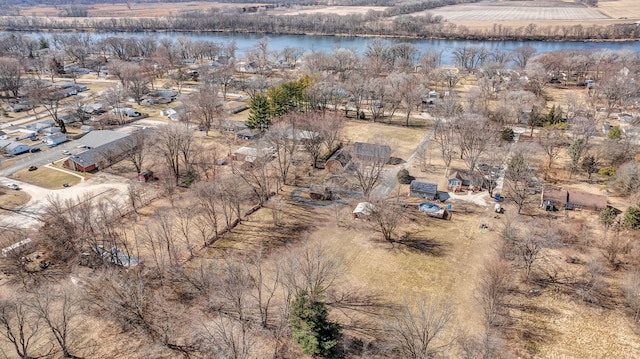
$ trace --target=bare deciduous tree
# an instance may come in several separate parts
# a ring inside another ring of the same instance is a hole
[[[187,173],[192,170],[193,159],[196,152],[193,140],[193,132],[183,125],[177,124],[163,126],[154,131],[154,147],[159,153],[174,177],[177,185],[183,173],[181,168],[186,168]]]
[[[215,85],[205,84],[199,88],[199,91],[189,96],[188,105],[194,108],[193,114],[198,118],[199,126],[203,127],[207,136],[216,119],[222,114],[222,106],[218,97],[218,89]]]
[[[375,223],[374,228],[383,235],[386,241],[393,243],[393,237],[402,217],[402,209],[397,200],[383,199],[371,201],[371,220]]]
[[[450,167],[452,161],[455,155],[456,140],[454,130],[451,124],[448,123],[441,120],[437,120],[435,125],[434,134],[434,141],[437,145],[437,147],[444,162],[445,166],[445,171],[444,176],[447,178]]]
[[[477,162],[480,157],[489,147],[495,137],[495,133],[492,128],[490,121],[485,117],[480,115],[467,113],[456,117],[450,121],[455,132],[459,149],[460,156],[465,162],[469,171],[475,171]]]
[[[364,146],[364,153],[358,153],[358,150],[354,148],[351,151],[351,163],[349,169],[353,172],[358,188],[363,191],[364,197],[368,199],[375,186],[380,182],[383,170],[385,165],[389,159],[391,151],[390,147],[385,144],[385,140],[378,137],[371,141],[371,145]]]
[[[426,296],[414,303],[409,303],[406,299],[400,308],[392,313],[385,325],[385,331],[387,338],[393,349],[405,358],[418,359],[425,359],[430,358],[447,347],[449,343],[444,338],[446,329],[450,326],[454,316],[454,310],[451,301],[444,299],[438,299]]]
[[[511,269],[508,263],[503,260],[497,259],[485,263],[482,269],[476,292],[476,299],[482,310],[484,324],[488,332],[492,326],[498,325],[498,317],[502,312],[506,297],[510,284],[510,277]]]
[[[246,323],[223,317],[224,316],[218,316],[209,323],[203,324],[201,335],[203,342],[201,350],[209,358],[250,359],[255,349],[254,336],[253,332]]]
[[[509,192],[510,198],[518,207],[518,214],[521,214],[523,208],[529,199],[531,194],[531,181],[533,177],[533,172],[531,169],[529,161],[529,154],[521,148],[520,148],[511,156],[505,176],[505,184]]]
[[[313,296],[322,296],[344,272],[344,258],[338,253],[331,252],[327,248],[317,244],[308,244],[306,243],[301,246],[290,250],[283,255],[280,265],[283,283],[289,293],[292,294],[298,291],[306,291]]]
[[[81,332],[86,330],[78,317],[82,312],[81,303],[75,295],[67,290],[53,287],[42,287],[37,289],[27,306],[41,318],[45,328],[47,327],[64,358],[80,359],[79,353],[88,348],[88,344],[83,342]]]
[[[640,271],[637,269],[633,269],[627,273],[625,283],[623,289],[627,303],[627,304],[632,311],[635,320],[637,321],[640,315]]]
[[[36,313],[28,308],[26,304],[22,303],[22,300],[15,297],[9,300],[1,301],[0,306],[0,336],[11,344],[17,356],[22,359],[33,359],[45,357],[53,352],[53,346],[43,345],[43,338],[46,330],[42,323],[42,318]]]
[[[0,57],[0,91],[4,91],[6,95],[7,93],[14,97],[18,97],[19,93],[22,83],[21,79],[22,75],[22,66],[18,60],[13,58],[4,57]]]
[[[280,180],[282,184],[288,184],[288,176],[290,168],[293,162],[300,138],[301,134],[296,122],[296,115],[292,114],[285,114],[281,120],[271,125],[268,132],[265,137],[265,141],[275,150],[276,161],[274,161],[276,165]]]

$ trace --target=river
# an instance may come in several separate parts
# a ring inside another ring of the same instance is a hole
[[[165,37],[187,37],[193,40],[203,40],[226,43],[234,40],[237,45],[237,53],[240,57],[253,47],[257,41],[265,36],[269,38],[269,49],[273,51],[280,50],[288,46],[302,48],[305,52],[316,51],[322,51],[329,52],[336,48],[349,48],[362,55],[370,38],[363,37],[352,37],[309,35],[275,35],[232,33],[207,33],[185,32],[176,33],[169,32],[165,33],[90,33],[96,39],[108,37],[129,37],[138,38],[148,36],[153,36],[159,39]],[[385,38],[389,43],[400,42],[407,42],[416,46],[420,53],[424,53],[428,49],[434,49],[442,52],[442,64],[447,65],[454,65],[454,59],[452,53],[455,48],[474,46],[482,46],[493,51],[501,50],[510,51],[522,46],[531,46],[537,49],[537,53],[561,50],[579,49],[596,51],[602,49],[619,50],[627,49],[640,53],[640,41],[599,42],[593,41],[580,42],[560,41],[483,41],[461,40],[427,39],[401,39]],[[72,34],[69,32],[20,32],[23,34],[37,38],[49,38],[55,34]]]

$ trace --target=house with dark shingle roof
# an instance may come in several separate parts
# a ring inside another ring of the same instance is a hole
[[[607,196],[579,191],[548,188],[544,188],[541,194],[541,207],[548,211],[561,210],[586,209],[596,211],[604,210],[608,205],[608,201]]]
[[[410,184],[410,190],[409,195],[413,197],[419,197],[428,199],[433,200],[437,198],[438,192],[436,183],[422,182],[423,181],[413,180]]]
[[[65,160],[64,167],[77,171],[84,172],[89,172],[105,168],[123,159],[126,155],[126,153],[137,146],[137,137],[129,134],[108,130],[97,130],[89,133],[76,141],[86,150],[80,153],[71,156]]]
[[[391,155],[391,148],[387,145],[373,144],[371,143],[355,142],[353,146],[353,156],[358,159],[363,161],[372,162],[379,162],[386,163],[390,159]]]

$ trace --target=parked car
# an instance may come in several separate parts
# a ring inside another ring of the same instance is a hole
[[[28,171],[34,171],[38,169],[38,167],[36,166],[30,166],[28,169]]]
[[[40,152],[41,150],[41,148],[39,147],[32,147],[34,148],[30,148],[29,152],[31,153]]]
[[[17,184],[11,183],[12,184],[8,184],[7,187],[14,190],[19,190],[20,188]]]
[[[68,155],[68,156],[72,154],[71,152],[67,150],[63,150],[62,152],[64,155]]]

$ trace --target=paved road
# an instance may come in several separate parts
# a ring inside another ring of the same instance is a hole
[[[47,150],[31,154],[32,153],[23,154],[18,156],[13,164],[6,166],[6,162],[0,162],[0,177],[6,177],[20,170],[33,166],[42,166],[66,157],[63,153],[64,150],[68,150],[72,152],[76,149],[77,145],[72,141],[58,145]]]

